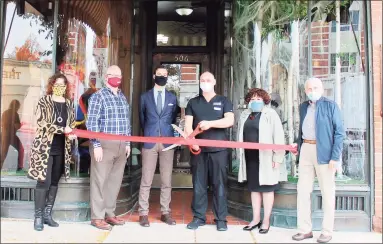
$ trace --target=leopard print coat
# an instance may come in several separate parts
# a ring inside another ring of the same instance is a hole
[[[29,178],[44,182],[46,178],[49,154],[54,135],[64,133],[64,127],[58,126],[53,122],[56,121],[56,116],[54,112],[54,104],[51,95],[46,95],[40,99],[37,105],[36,115],[37,119],[37,126],[36,135],[31,147],[30,167],[28,173]],[[68,179],[70,175],[70,163],[72,163],[71,154],[71,142],[69,138],[65,136],[65,179]],[[74,117],[74,110],[72,102],[68,98],[66,102],[68,117],[66,124],[72,128],[74,127],[75,118]]]

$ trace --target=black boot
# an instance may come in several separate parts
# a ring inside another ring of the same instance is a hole
[[[44,211],[44,223],[52,227],[57,227],[60,225],[52,219],[52,211],[54,203],[56,198],[58,187],[56,186],[50,186],[50,188],[47,194],[47,199]]]
[[[42,231],[44,228],[44,224],[43,213],[45,205],[46,199],[46,190],[44,189],[35,188],[35,210],[34,229],[37,231]]]

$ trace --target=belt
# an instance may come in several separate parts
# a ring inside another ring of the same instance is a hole
[[[303,140],[304,143],[311,144],[316,144],[316,140]]]

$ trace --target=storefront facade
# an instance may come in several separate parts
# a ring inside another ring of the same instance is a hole
[[[347,1],[339,6],[325,6],[328,12],[319,12],[321,1],[304,1],[286,18],[286,10],[295,5],[294,1],[275,1],[276,16],[269,15],[270,7],[260,3],[251,5],[246,1],[176,1],[126,0],[81,1],[77,0],[0,1],[1,54],[1,104],[2,124],[1,217],[32,218],[35,182],[25,177],[29,162],[29,150],[36,126],[34,111],[37,101],[44,94],[47,78],[59,70],[70,79],[78,123],[83,119],[78,102],[81,95],[88,90],[90,79],[95,80],[97,88],[104,86],[103,78],[109,65],[118,65],[123,71],[122,89],[132,107],[132,126],[134,135],[142,134],[138,119],[138,103],[140,94],[152,87],[152,74],[154,67],[160,64],[168,66],[170,73],[167,89],[177,94],[180,111],[177,124],[183,125],[184,109],[189,99],[199,93],[198,76],[208,70],[214,73],[218,81],[217,90],[231,99],[236,107],[236,117],[244,107],[244,96],[248,88],[261,87],[272,94],[285,129],[286,143],[292,143],[296,140],[299,103],[305,100],[303,85],[308,76],[316,76],[324,82],[325,96],[336,101],[342,109],[346,133],[342,161],[338,168],[335,229],[340,230],[369,231],[381,221],[381,160],[382,156],[381,77],[381,32],[375,32],[382,14],[375,2]],[[89,153],[86,146],[79,143],[79,157],[74,160],[70,181],[61,180],[55,214],[57,219],[72,221],[89,221]],[[288,182],[283,183],[276,196],[272,220],[274,226],[296,228],[296,183],[299,177],[294,156],[286,153],[286,163],[290,173]],[[133,155],[127,162],[125,175],[118,199],[118,214],[130,211],[137,200],[141,173],[140,144],[134,144]],[[228,198],[230,214],[246,220],[251,218],[250,198],[245,185],[237,182],[238,161],[233,151],[229,168]],[[178,147],[174,163],[173,184],[175,188],[191,188],[191,182],[188,148]],[[320,228],[322,218],[320,190],[316,184],[312,197],[314,228]],[[13,114],[10,119],[22,122],[14,134],[4,133],[16,124],[3,122],[5,114]],[[236,126],[228,132],[231,138],[236,138]],[[313,18],[307,18],[310,11]],[[186,9],[192,9],[191,15]]]

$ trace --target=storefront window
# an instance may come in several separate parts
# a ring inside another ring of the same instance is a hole
[[[25,13],[19,13],[24,9],[22,5],[17,7],[15,1],[6,1],[5,8],[5,31],[3,36],[4,50],[2,57],[3,71],[2,75],[1,118],[1,156],[2,175],[25,175],[29,166],[29,156],[30,146],[35,136],[36,120],[34,113],[39,98],[44,95],[48,78],[55,72],[61,72],[68,78],[75,108],[75,113],[77,128],[86,129],[85,124],[88,100],[91,94],[105,85],[104,79],[108,65],[117,65],[122,69],[123,79],[122,90],[127,96],[129,92],[130,69],[130,55],[128,51],[130,44],[130,18],[134,11],[128,11],[131,7],[127,1],[73,1],[66,0],[59,1],[57,21],[57,36],[54,36],[54,7],[50,3],[47,8],[41,9],[41,5],[34,5],[25,0]],[[90,164],[89,141],[80,137],[73,158],[75,162],[71,167],[71,176],[88,176]],[[123,7],[127,11],[121,12],[119,7]],[[56,42],[55,53],[53,46]]]
[[[87,129],[85,124],[88,104],[90,96],[99,89],[105,86],[105,77],[107,69],[110,65],[117,65],[122,69],[123,79],[128,82],[130,78],[124,68],[125,63],[119,63],[127,56],[124,40],[126,33],[130,34],[125,25],[121,25],[122,14],[118,11],[118,1],[94,1],[90,2],[82,1],[62,1],[59,8],[60,26],[58,34],[59,44],[59,49],[62,50],[62,56],[58,58],[58,69],[65,74],[71,84],[77,128],[82,129]],[[85,138],[78,138],[78,151],[75,155],[74,160],[75,162],[71,172],[72,176],[86,177],[89,176],[91,159],[89,149],[89,140]],[[123,0],[120,4],[125,4]],[[72,10],[77,8],[77,12]],[[129,59],[125,61],[129,64]]]
[[[1,56],[1,64],[3,65],[1,97],[1,175],[25,175],[29,167],[29,153],[31,144],[34,138],[36,126],[35,108],[39,99],[44,94],[47,78],[52,75],[52,68],[53,58],[52,54],[53,38],[52,9],[48,9],[44,15],[27,2],[25,2],[25,13],[17,13],[16,5],[14,1],[5,1],[5,30],[3,34],[4,52]]]
[[[284,125],[286,144],[296,142],[299,128],[299,104],[307,99],[304,90],[304,83],[309,77],[314,76],[321,79],[325,88],[324,96],[337,102],[342,111],[344,125],[346,132],[343,148],[342,162],[339,163],[337,174],[337,183],[367,183],[366,173],[368,168],[366,134],[367,117],[366,112],[367,105],[366,76],[364,63],[365,59],[363,1],[342,1],[338,10],[334,3],[320,2],[312,9],[312,23],[307,20],[307,11],[308,5],[294,2],[274,2],[274,6],[265,3],[261,4],[250,4],[245,1],[237,1],[234,16],[233,61],[234,69],[234,105],[239,108],[237,116],[244,108],[244,97],[248,88],[259,87],[264,89],[272,95],[272,106],[278,113]],[[295,156],[286,153],[286,162],[289,174],[289,182],[296,182],[299,175],[295,162]],[[235,157],[231,170],[235,175],[238,170],[238,161]],[[336,21],[336,15],[340,16],[340,28],[337,34]],[[337,64],[339,58],[339,72],[336,72]],[[233,134],[236,135],[236,127]]]
[[[109,45],[107,36],[97,36],[91,28],[75,18],[67,19],[63,18],[68,24],[68,30],[64,33],[59,33],[65,35],[68,42],[67,49],[62,63],[58,66],[59,70],[65,74],[71,85],[76,116],[77,128],[86,129],[85,125],[88,100],[92,94],[100,88],[104,86],[104,78],[108,64]],[[90,167],[89,140],[85,138],[78,138],[78,158],[76,158],[75,167],[73,171],[74,175],[81,176],[85,176],[89,175]]]

